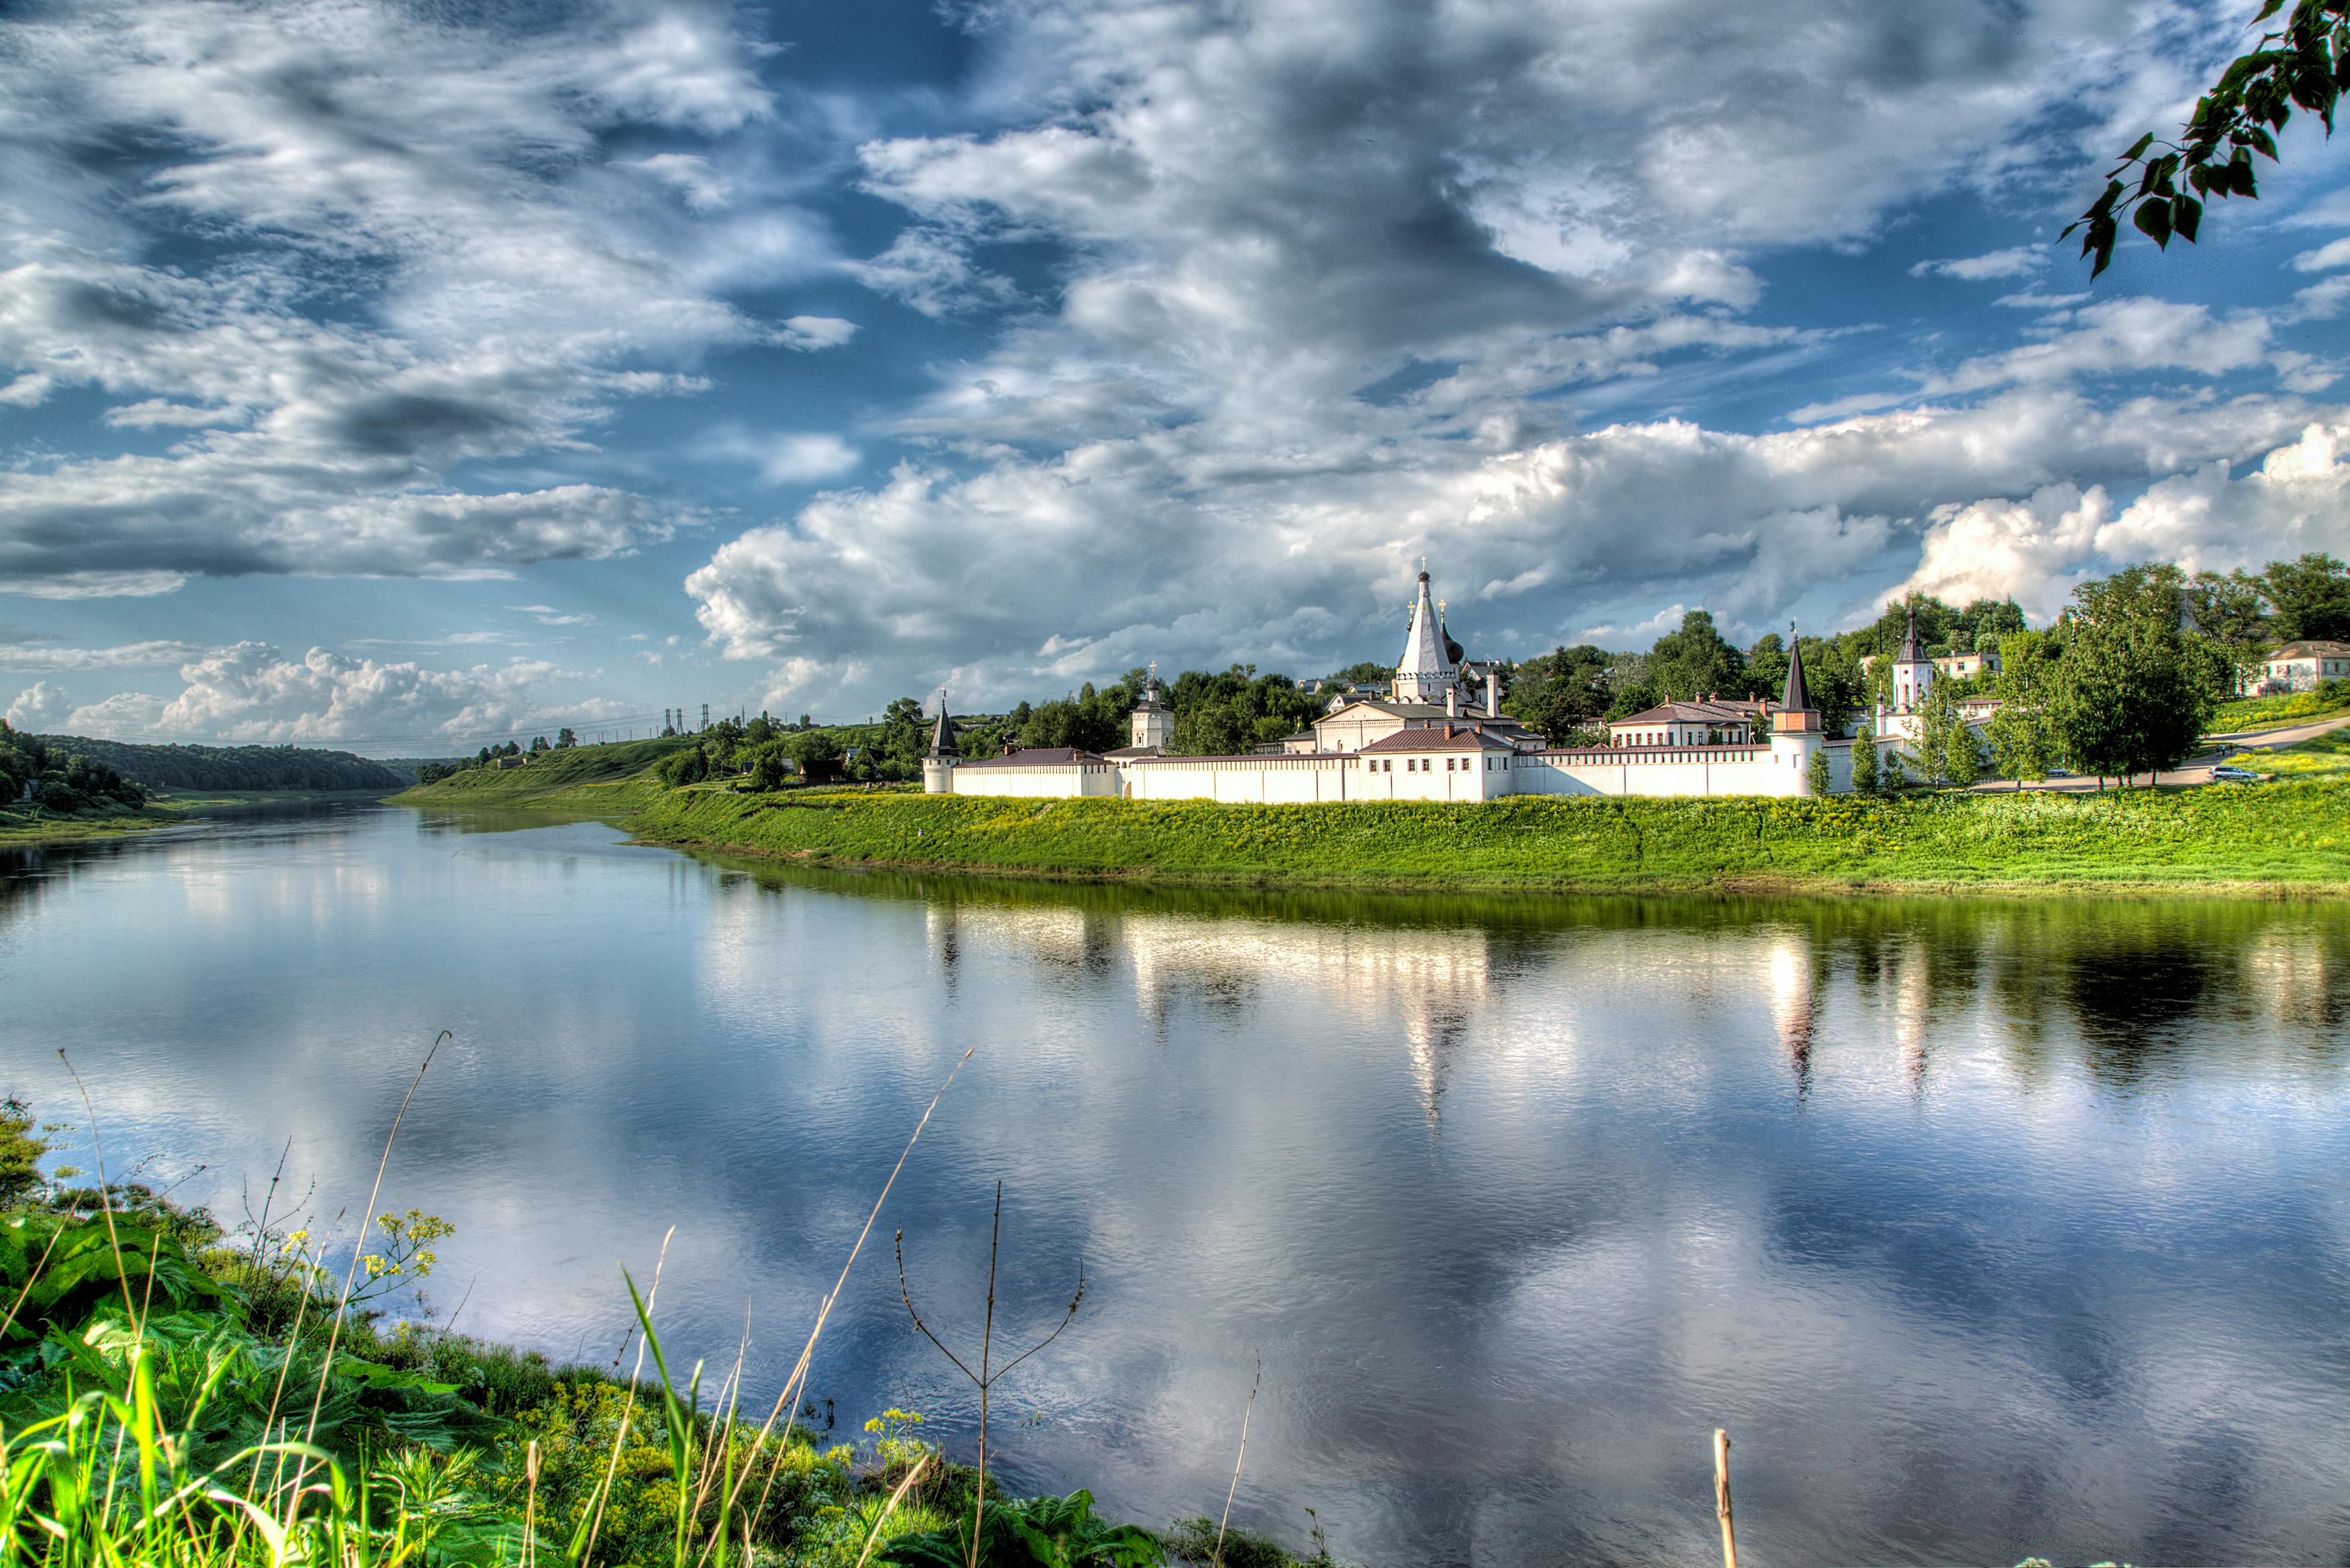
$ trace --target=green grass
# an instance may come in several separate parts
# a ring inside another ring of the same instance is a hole
[[[1526,797],[1482,805],[1401,803],[1264,806],[808,792],[764,796],[700,791],[659,792],[627,825],[649,840],[835,863],[1178,882],[1664,891],[1761,888],[1893,890],[2164,888],[2178,891],[2350,889],[2350,784],[2322,776],[2253,786],[2097,794],[1928,794],[1893,800],[1680,799]]]
[[[1184,1521],[1173,1540],[1094,1516],[1089,1493],[1019,1500],[919,1436],[921,1417],[892,1408],[864,1426],[871,1444],[836,1443],[740,1400],[742,1365],[678,1373],[632,1281],[639,1347],[630,1368],[565,1366],[418,1324],[390,1325],[355,1303],[431,1272],[431,1253],[404,1249],[390,1215],[369,1267],[338,1266],[300,1231],[265,1227],[233,1239],[208,1215],[130,1183],[67,1190],[39,1170],[47,1150],[30,1108],[11,1098],[0,1109],[0,1560],[46,1568],[280,1568],[306,1563],[356,1568],[916,1568],[961,1563],[982,1489],[987,1497],[980,1561],[993,1568],[1151,1568],[1196,1560],[1203,1521]],[[1337,1568],[1321,1552],[1304,1564],[1271,1543],[1246,1537],[1228,1561],[1253,1568]],[[774,1408],[787,1412],[806,1387],[795,1374]],[[415,1233],[427,1242],[450,1232],[434,1219]]]
[[[2308,781],[2329,780],[2350,784],[2350,730],[2334,732],[2289,746],[2268,750],[2237,750],[2225,761],[2260,773],[2274,773],[2279,780]]]
[[[417,786],[390,798],[407,805],[518,808],[601,815],[619,815],[648,803],[661,788],[649,772],[666,754],[694,743],[690,736],[572,747],[542,753],[522,767],[471,769],[430,784]]]
[[[2293,723],[2350,711],[2350,683],[2330,682],[2336,690],[2286,694],[2266,698],[2250,699],[2224,704],[2215,712],[2208,727],[2208,733],[2220,734]]]

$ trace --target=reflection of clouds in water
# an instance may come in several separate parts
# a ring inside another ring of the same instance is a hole
[[[789,1355],[920,1108],[964,1044],[982,1047],[910,1165],[888,1213],[944,1315],[976,1300],[991,1182],[1006,1181],[1008,1301],[1064,1302],[1075,1251],[1096,1287],[1078,1323],[1009,1397],[1047,1423],[1005,1429],[1008,1472],[1021,1487],[1092,1483],[1111,1507],[1153,1520],[1221,1499],[1253,1355],[1268,1367],[1236,1517],[1301,1537],[1304,1502],[1336,1528],[1339,1555],[1386,1563],[1599,1560],[1708,1552],[1703,1436],[1719,1420],[1741,1438],[1741,1501],[1758,1561],[2091,1554],[2241,1558],[2336,1556],[2333,1474],[2350,1460],[2350,1376],[2335,1366],[2350,1213],[2329,1182],[2349,1152],[2342,1084],[2303,1064],[2342,1048],[2345,923],[2323,910],[2210,907],[1579,904],[1534,898],[1482,914],[1299,898],[1278,921],[1252,898],[936,884],[732,868],[612,845],[604,830],[430,836],[384,829],[364,845],[190,848],[92,874],[18,922],[20,1007],[109,1060],[103,1096],[155,1137],[265,1169],[281,1137],[354,1203],[429,1025],[458,1028],[394,1168],[399,1189],[458,1220],[450,1278],[479,1274],[469,1323],[608,1357],[627,1312],[613,1262],[645,1271],[666,1227],[679,1224],[662,1300],[681,1355],[729,1355],[750,1293],[760,1357]],[[892,1399],[927,1405],[941,1435],[967,1440],[971,1415],[905,1327],[881,1254],[850,1284],[817,1380],[851,1421]],[[142,953],[141,985],[119,985],[108,941]]]

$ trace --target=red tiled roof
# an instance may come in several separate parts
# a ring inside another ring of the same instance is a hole
[[[1107,759],[1083,749],[1061,747],[1024,749],[1008,753],[996,758],[961,762],[959,769],[998,767],[1066,767],[1073,765],[1104,763]]]
[[[1461,724],[1443,724],[1403,729],[1361,747],[1362,753],[1438,752],[1490,752],[1514,753],[1519,749],[1506,741],[1482,732],[1476,727]]]
[[[1611,725],[1621,726],[1638,723],[1752,722],[1766,716],[1771,705],[1758,700],[1693,701],[1673,701],[1624,719],[1610,721]]]

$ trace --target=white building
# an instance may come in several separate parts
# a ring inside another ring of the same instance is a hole
[[[2262,693],[2312,691],[2325,680],[2350,679],[2350,644],[2325,640],[2303,640],[2289,643],[2276,649],[2264,663],[2263,679],[2259,688]]]
[[[1562,751],[1502,711],[1496,668],[1467,662],[1445,631],[1424,570],[1392,693],[1388,698],[1347,698],[1275,753],[1184,757],[1166,753],[1173,724],[1153,674],[1133,715],[1132,743],[1106,755],[1066,749],[1020,751],[978,763],[959,759],[951,722],[940,714],[924,769],[926,792],[1027,797],[1113,796],[1139,800],[1196,799],[1241,804],[1393,800],[1485,801],[1510,794],[1801,795],[1812,793],[1811,759],[1825,753],[1831,792],[1850,790],[1852,741],[1824,735],[1806,685],[1799,650],[1793,650],[1782,701],[1720,704],[1701,721],[1630,727],[1617,745]],[[1933,666],[1920,656],[1898,691],[1921,695]]]

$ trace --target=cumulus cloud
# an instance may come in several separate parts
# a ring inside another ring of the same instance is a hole
[[[0,576],[13,590],[72,595],[164,591],[190,575],[304,571],[452,575],[624,552],[692,519],[690,508],[590,482],[478,490],[460,478],[467,463],[586,453],[581,435],[629,400],[694,390],[699,381],[642,362],[778,335],[698,285],[664,191],[703,211],[721,204],[726,182],[705,159],[681,151],[636,159],[632,185],[605,172],[604,137],[624,128],[720,134],[762,119],[774,107],[724,7],[619,4],[580,15],[565,33],[458,23],[452,14],[339,0],[224,7],[175,0],[104,0],[18,10],[0,67],[11,181],[0,205],[0,369],[17,372],[4,395],[24,406],[82,387],[115,400],[105,423],[117,431],[179,432],[166,452],[78,452],[52,441],[9,470],[0,489]],[[102,163],[126,192],[130,221],[85,199]],[[838,340],[837,328],[800,324],[780,333],[805,347]]]
[[[1904,586],[1958,600],[2013,596],[2031,615],[2050,617],[2062,606],[2074,583],[2145,559],[2175,561],[2189,571],[2255,568],[2265,561],[2312,552],[2350,555],[2350,422],[2311,422],[2295,441],[2271,449],[2251,471],[2232,479],[2230,463],[2217,458],[2153,483],[2126,506],[2117,506],[2103,486],[2050,485],[2020,501],[1986,501],[1944,511],[1926,531],[1919,566]]]
[[[780,340],[787,347],[806,350],[813,350],[839,347],[848,342],[858,330],[857,324],[845,318],[810,316],[795,316],[784,321]]]
[[[457,744],[477,736],[506,734],[529,726],[592,722],[613,709],[608,701],[547,705],[537,695],[551,681],[575,678],[544,661],[520,659],[455,670],[432,670],[410,661],[380,661],[316,648],[295,659],[263,642],[248,642],[203,651],[180,665],[175,695],[123,691],[86,706],[77,706],[48,682],[37,682],[10,710],[41,716],[49,727],[126,740],[149,736],[249,743],[398,742],[423,746]]]
[[[21,691],[7,710],[5,717],[11,726],[20,731],[38,732],[56,732],[61,730],[74,708],[71,701],[61,689],[44,680]]]
[[[1970,257],[1928,260],[1915,264],[1910,269],[1911,275],[1943,275],[1968,281],[2007,279],[2024,275],[2041,269],[2046,263],[2048,247],[2043,244],[2008,248]]]

